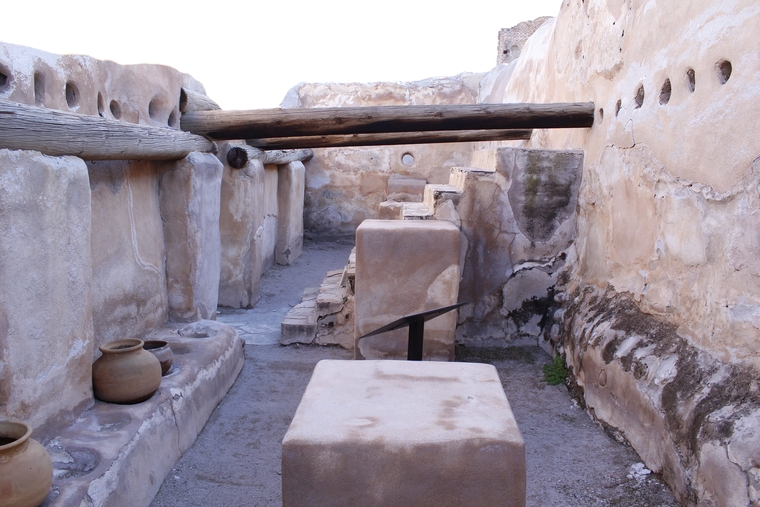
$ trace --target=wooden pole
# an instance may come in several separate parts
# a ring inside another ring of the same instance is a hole
[[[181,129],[214,139],[223,140],[366,133],[498,129],[569,128],[592,127],[594,119],[594,103],[555,103],[551,104],[501,104],[392,106],[282,109],[268,109],[244,111],[198,111],[182,114]]]
[[[27,105],[0,99],[0,148],[40,151],[45,154],[55,156],[73,155],[88,160],[126,160],[133,159],[156,160],[169,160],[182,158],[194,151],[209,152],[215,149],[214,143],[202,137],[169,128],[161,128],[106,119],[97,116],[81,115]]]
[[[443,143],[513,140],[525,140],[530,139],[533,130],[519,130],[509,129],[502,130],[437,131],[423,132],[407,132],[356,134],[313,136],[266,138],[262,139],[250,139],[246,141],[249,145],[263,149],[286,149],[303,148],[348,147]]]
[[[218,104],[208,97],[200,93],[189,90],[183,87],[180,94],[180,103],[179,105],[181,113],[196,111],[221,110],[221,108]]]
[[[250,146],[234,146],[227,152],[227,160],[230,166],[236,169],[242,169],[253,159],[258,159],[265,165],[269,164],[282,165],[296,161],[308,161],[313,157],[313,153],[311,149],[304,149],[281,151],[282,150],[263,151],[257,148]]]

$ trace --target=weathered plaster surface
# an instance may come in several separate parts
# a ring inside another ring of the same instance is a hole
[[[283,505],[292,507],[334,505],[370,506],[387,505],[440,506],[455,505],[521,507],[525,505],[525,446],[495,368],[489,364],[389,361],[345,361],[325,360],[318,363],[283,441],[282,458]]]
[[[203,93],[203,86],[192,77],[167,66],[159,65],[120,65],[114,62],[98,60],[84,55],[58,55],[26,47],[0,42],[0,73],[6,76],[5,84],[0,86],[0,98],[22,103],[81,114],[92,115],[134,123],[140,123],[163,127],[179,128],[179,97],[181,87]]]
[[[354,304],[355,312],[354,331],[356,340],[354,351],[356,359],[406,359],[408,349],[408,327],[361,339],[359,338],[406,315],[451,305],[457,302],[460,273],[459,269],[460,231],[449,222],[432,220],[423,221],[367,220],[360,225],[356,234],[356,275]],[[456,312],[450,312],[425,323],[423,360],[454,360],[454,332],[456,325]]]
[[[557,149],[583,149],[586,158],[579,198],[577,240],[567,251],[567,270],[559,276],[555,303],[566,307],[555,312],[549,339],[564,349],[589,406],[600,419],[623,433],[651,469],[661,472],[683,501],[709,505],[743,505],[758,501],[757,462],[734,450],[760,448],[747,429],[756,416],[760,361],[756,353],[760,332],[758,186],[760,139],[753,134],[760,111],[760,61],[757,56],[756,32],[760,22],[760,7],[754,1],[664,3],[652,1],[606,1],[564,2],[557,19],[542,26],[525,46],[502,96],[505,102],[550,102],[593,101],[597,107],[593,128],[536,132],[524,146]]]
[[[215,317],[219,290],[219,281],[221,257],[221,245],[219,224],[220,196],[223,166],[213,154],[192,153],[183,159],[172,164],[160,177],[160,209],[165,240],[169,314],[170,319],[179,322],[186,322]]]
[[[0,296],[0,419],[22,420],[34,427],[36,439],[44,441],[75,420],[79,412],[92,404],[91,369],[93,346],[92,316],[93,312],[90,240],[91,199],[86,164],[76,157],[48,157],[37,152],[0,150]]]
[[[159,207],[159,174],[169,163],[141,161],[103,161],[88,164],[92,197],[92,277],[93,320],[96,348],[106,342],[122,338],[138,338],[166,323],[168,316],[168,301],[165,262],[164,230]]]
[[[379,204],[390,197],[389,180],[396,177],[424,180],[430,183],[447,183],[450,167],[470,164],[470,152],[477,143],[383,146],[379,147],[315,149],[313,158],[306,163],[306,195],[304,209],[304,226],[307,230],[325,234],[352,234],[365,218],[378,218]],[[471,104],[477,101],[481,74],[462,74],[449,78],[438,78],[415,82],[403,83],[335,84],[303,83],[293,88],[282,103],[282,107],[376,106],[413,104]],[[413,158],[406,166],[402,160],[406,153]]]
[[[134,405],[117,405],[98,401],[76,422],[46,445],[54,465],[54,482],[46,506],[148,506],[177,460],[193,443],[217,405],[240,373],[244,360],[243,341],[230,326],[211,321],[200,321],[189,324],[174,325],[154,331],[148,338],[168,341],[175,355],[174,364],[168,375],[163,377],[159,390],[147,401]]]
[[[305,188],[305,168],[302,162],[296,161],[278,167],[278,226],[276,238],[276,246],[275,259],[278,264],[288,265],[301,255],[303,244],[303,208]]]
[[[499,148],[489,159],[494,161],[495,171],[472,168],[453,168],[451,180],[463,191],[453,214],[449,219],[460,225],[464,241],[464,263],[459,299],[472,303],[460,310],[457,338],[460,342],[481,345],[504,345],[510,343],[537,343],[547,324],[558,272],[565,264],[565,251],[574,241],[576,226],[576,208],[583,164],[583,153],[579,151],[560,151]],[[436,206],[436,216],[440,219],[443,210]]]

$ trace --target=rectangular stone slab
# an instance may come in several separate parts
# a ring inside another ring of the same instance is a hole
[[[282,471],[283,503],[284,507],[327,506],[438,506],[512,507],[524,506],[526,481],[524,443],[495,368],[490,365],[467,363],[385,361],[349,361],[323,360],[318,363],[282,444]]]
[[[358,340],[364,335],[380,328],[404,316],[455,304],[458,299],[460,271],[460,230],[449,221],[426,220],[421,221],[382,220],[365,220],[356,230],[355,322],[355,359],[407,359],[408,327]],[[452,312],[425,322],[423,360],[454,360],[454,341],[457,313]]]

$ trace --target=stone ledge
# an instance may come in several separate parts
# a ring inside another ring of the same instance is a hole
[[[213,321],[200,321],[192,324],[172,325],[154,332],[144,339],[161,339],[169,342],[174,353],[174,366],[164,378],[157,393],[147,401],[133,405],[118,405],[98,401],[73,424],[62,432],[46,446],[53,460],[54,474],[53,486],[43,506],[67,507],[100,505],[137,507],[149,505],[173,465],[193,443],[215,408],[233,384],[242,368],[244,360],[244,343],[231,326]]]

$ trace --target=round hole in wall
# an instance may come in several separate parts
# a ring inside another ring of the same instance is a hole
[[[615,109],[615,116],[617,117],[621,109],[622,105],[622,100],[619,99],[616,104]]]
[[[115,100],[112,100],[109,105],[110,111],[112,115],[115,119],[120,119],[121,115],[121,111],[119,103]]]
[[[149,102],[148,110],[150,118],[156,120],[160,113],[161,105],[161,101],[156,96]]]
[[[695,90],[695,73],[694,69],[689,68],[686,72],[687,81],[687,85],[690,92],[694,92]]]
[[[43,105],[45,94],[45,78],[43,74],[39,72],[35,72],[33,82],[34,80],[34,94],[35,104],[39,106]]]
[[[669,101],[671,96],[672,88],[670,80],[666,79],[662,86],[659,96],[659,103],[662,105],[666,105]]]
[[[645,93],[643,84],[640,84],[636,91],[636,94],[634,98],[636,104],[636,108],[640,108],[643,105]]]
[[[415,160],[414,156],[410,153],[407,152],[402,155],[401,160],[401,161],[403,165],[409,167],[413,165],[415,161]]]
[[[97,99],[97,110],[100,117],[105,117],[105,106],[103,96],[101,92],[98,92]]]
[[[170,114],[167,123],[169,127],[175,128],[179,125],[177,125],[178,110],[175,108]]]
[[[732,65],[730,61],[726,60],[723,60],[717,63],[718,70],[718,74],[719,80],[721,84],[725,84],[729,79],[731,75],[732,71]]]
[[[78,108],[79,104],[79,91],[77,86],[74,82],[70,81],[66,83],[65,90],[66,101],[69,108],[73,110]]]
[[[11,75],[9,70],[4,65],[0,64],[0,92],[5,91],[10,83],[11,79]]]

